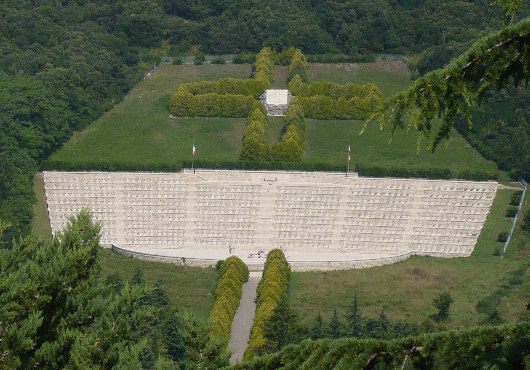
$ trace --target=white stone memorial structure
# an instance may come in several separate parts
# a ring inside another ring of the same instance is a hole
[[[287,109],[289,103],[293,95],[288,90],[276,89],[269,89],[262,94],[260,98],[267,110],[267,115],[272,116],[284,116]]]
[[[413,254],[446,257],[463,257],[471,254],[495,196],[498,184],[493,182],[358,177],[354,174],[314,172],[200,170],[176,173],[78,172],[44,172],[46,196],[51,226],[54,234],[64,227],[68,218],[87,206],[102,226],[102,244],[115,246],[132,254],[144,254],[156,259],[179,260],[188,264],[209,265],[234,253],[251,266],[263,264],[265,252],[276,247],[284,250],[293,270],[319,270],[361,268],[397,262]]]

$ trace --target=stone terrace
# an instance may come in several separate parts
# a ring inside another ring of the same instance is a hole
[[[132,253],[138,252],[176,259],[186,258],[188,263],[211,264],[232,254],[237,255],[253,266],[264,263],[264,252],[274,248],[283,248],[294,270],[360,268],[396,262],[414,254],[447,257],[470,256],[497,191],[497,182],[483,182],[357,177],[354,173],[347,177],[342,173],[262,171],[186,170],[178,173],[60,172],[44,172],[44,178],[51,226],[54,233],[63,228],[68,218],[88,206],[96,220],[102,223],[102,244],[115,245]]]

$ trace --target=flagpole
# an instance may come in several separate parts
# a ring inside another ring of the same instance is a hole
[[[346,177],[348,177],[349,173],[349,169],[351,157],[351,146],[349,146],[348,149],[348,153],[347,170]]]

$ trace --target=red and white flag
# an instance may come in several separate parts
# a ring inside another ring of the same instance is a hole
[[[196,149],[193,143],[193,149],[192,153],[194,157],[196,156],[197,152],[196,153]]]
[[[352,160],[351,159],[351,150],[349,145],[348,150],[348,161]]]

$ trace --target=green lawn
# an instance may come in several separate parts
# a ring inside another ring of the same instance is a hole
[[[347,147],[351,145],[352,157],[352,163],[359,163],[380,166],[390,166],[411,168],[422,167],[436,167],[469,168],[488,170],[497,170],[496,164],[483,158],[459,133],[453,132],[447,146],[441,144],[433,154],[422,145],[418,154],[417,137],[413,132],[397,131],[392,138],[387,130],[381,131],[377,122],[371,122],[362,135],[358,135],[364,125],[362,121],[348,120],[339,120],[327,121],[308,119],[306,123],[306,145],[303,160],[309,162],[320,162],[345,164],[347,159]]]
[[[51,160],[58,160],[82,162],[107,161],[124,161],[132,163],[172,163],[180,160],[191,159],[192,144],[194,140],[198,153],[198,159],[216,160],[237,160],[242,143],[241,141],[246,127],[246,119],[206,118],[171,118],[168,111],[168,98],[180,84],[191,81],[204,80],[214,80],[225,77],[248,78],[251,72],[251,65],[216,65],[206,64],[201,66],[189,65],[163,65],[132,89],[125,99],[81,132],[75,133],[62,149],[52,155]]]
[[[308,64],[308,78],[309,82],[326,80],[338,83],[349,83],[351,82],[359,84],[376,83],[379,87],[385,97],[391,96],[411,85],[410,72],[405,64],[401,61],[380,61],[382,62],[364,63],[326,64],[316,63]]]
[[[33,207],[32,230],[33,233],[45,239],[51,239],[51,228],[50,224],[45,196],[44,184],[44,180],[41,173],[38,173],[34,178],[34,183],[33,185],[35,196]]]
[[[251,65],[214,65],[206,64],[201,66],[189,65],[162,65],[152,75],[135,86],[123,101],[81,132],[77,133],[57,152],[51,156],[52,160],[82,162],[113,161],[146,164],[168,164],[191,158],[191,145],[194,140],[198,153],[198,159],[209,160],[238,160],[246,125],[246,119],[206,118],[171,118],[167,108],[169,96],[183,82],[228,77],[247,78],[251,72]],[[442,146],[433,154],[423,149],[418,156],[415,134],[398,131],[391,144],[388,132],[380,132],[377,124],[370,124],[363,136],[358,135],[363,122],[333,120],[329,121],[307,120],[304,161],[344,164],[347,145],[352,147],[353,162],[385,166],[410,167],[449,167],[493,170],[497,168],[493,162],[484,160],[457,132],[453,134],[448,147]],[[362,83],[376,82],[387,96],[407,87],[411,82],[408,69],[403,63],[394,61],[363,64],[309,64],[309,80],[329,79],[333,81]],[[266,139],[273,143],[280,139],[282,119],[271,117]],[[275,87],[285,87],[287,67],[276,66]]]
[[[497,243],[496,238],[499,231],[505,230],[510,221],[502,219],[508,205],[513,190],[500,190],[493,205],[475,251],[471,257],[450,259],[415,256],[407,260],[393,265],[359,270],[328,272],[300,272],[292,274],[289,290],[289,303],[300,316],[305,324],[311,323],[314,317],[320,312],[325,321],[329,321],[335,307],[340,315],[345,315],[348,301],[357,293],[360,302],[362,313],[366,317],[375,316],[383,310],[390,318],[397,319],[401,318],[420,323],[436,312],[432,305],[432,298],[446,290],[450,292],[455,301],[451,308],[450,320],[446,323],[449,328],[467,327],[479,324],[486,318],[485,314],[477,313],[475,307],[478,301],[487,297],[502,286],[508,286],[506,293],[500,299],[498,310],[503,320],[515,321],[525,309],[530,300],[530,235],[519,229],[504,258],[493,257],[492,252]],[[522,283],[514,285],[507,284],[511,272],[518,270],[523,265],[523,272],[516,274],[522,278]],[[530,203],[527,197],[524,208],[529,211]]]
[[[201,268],[181,266],[165,263],[143,261],[120,255],[108,249],[101,249],[101,276],[106,277],[110,275],[119,275],[123,281],[129,281],[138,269],[142,272],[143,278],[147,287],[152,287],[156,281],[160,280],[163,288],[168,295],[171,305],[180,309],[192,311],[200,317],[205,319],[208,317],[213,295],[217,281],[217,271],[213,268]]]

